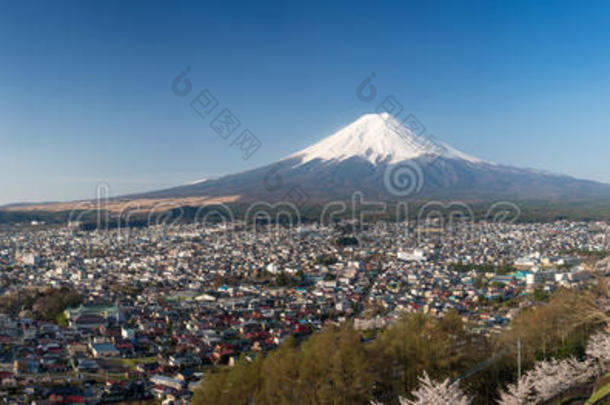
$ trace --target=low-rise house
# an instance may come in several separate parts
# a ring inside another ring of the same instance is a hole
[[[118,349],[113,345],[109,343],[92,343],[91,346],[91,351],[95,358],[119,357],[120,353]]]

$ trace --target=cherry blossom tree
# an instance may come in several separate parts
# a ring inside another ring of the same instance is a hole
[[[506,387],[506,391],[500,391],[500,397],[499,404],[504,405],[518,405],[531,403],[535,403],[537,394],[534,388],[534,382],[530,374],[526,373],[516,384],[510,384]]]
[[[590,337],[586,350],[586,355],[591,358],[595,359],[604,364],[610,361],[610,334],[604,331],[600,331]]]
[[[467,405],[471,403],[471,399],[464,394],[460,388],[457,382],[451,383],[448,378],[442,382],[438,382],[431,379],[428,374],[424,371],[423,375],[419,377],[420,386],[410,394],[416,399],[412,400],[400,398],[400,405],[439,405],[444,404]]]
[[[595,359],[589,358],[579,362],[575,357],[570,357],[560,361],[553,359],[538,362],[533,369],[526,373],[514,384],[509,385],[506,390],[501,392],[499,404],[507,405],[536,404],[550,399],[572,388],[591,382],[602,374],[603,369]]]
[[[444,405],[448,404],[461,405],[469,405],[472,400],[463,393],[457,382],[451,383],[448,378],[442,382],[435,381],[430,378],[428,374],[424,371],[423,375],[419,377],[420,386],[410,394],[416,399],[412,400],[404,398],[399,398],[400,405]],[[372,401],[370,405],[382,405],[380,402]]]

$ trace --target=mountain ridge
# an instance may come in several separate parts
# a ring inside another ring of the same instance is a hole
[[[257,201],[277,202],[282,201],[297,202],[301,204],[317,204],[338,200],[347,201],[355,192],[361,192],[368,199],[391,201],[461,200],[466,202],[481,201],[550,201],[555,203],[581,201],[610,201],[610,185],[535,169],[521,168],[500,164],[475,157],[452,147],[446,143],[416,134],[393,116],[384,113],[365,115],[312,145],[272,163],[248,170],[164,189],[109,198],[113,203],[137,201],[146,206],[162,201],[171,201],[183,205],[202,205],[213,201],[235,203],[249,203]],[[8,210],[65,210],[83,203],[82,199],[71,203],[48,204],[44,203],[10,206]]]
[[[346,199],[355,192],[362,191],[365,195],[383,200],[410,199],[457,199],[484,200],[508,198],[541,200],[552,199],[572,200],[610,198],[610,185],[534,169],[513,167],[481,159],[458,150],[443,142],[417,135],[394,117],[386,113],[378,114],[365,114],[355,121],[310,146],[268,165],[193,184],[129,196],[140,198],[167,198],[204,196],[217,198],[227,195],[239,195],[242,201],[266,200],[280,201],[290,188],[298,188],[313,201],[321,202]],[[283,184],[269,185],[274,179]]]

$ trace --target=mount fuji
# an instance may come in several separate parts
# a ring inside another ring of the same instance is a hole
[[[417,135],[399,120],[386,113],[365,115],[333,134],[311,146],[271,164],[248,171],[163,190],[124,197],[123,198],[177,199],[198,197],[213,198],[232,197],[232,201],[269,201],[296,200],[318,202],[348,199],[355,192],[362,192],[366,197],[385,201],[411,199],[416,200],[427,199],[481,201],[504,199],[552,201],[572,201],[606,199],[610,198],[610,185],[531,169],[522,169],[498,164],[466,154],[443,142]]]

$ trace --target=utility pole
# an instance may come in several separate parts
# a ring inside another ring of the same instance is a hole
[[[519,337],[517,340],[517,358],[518,376],[518,380],[520,380],[521,376],[521,341]]]

